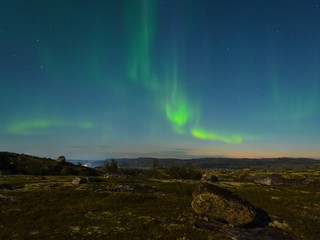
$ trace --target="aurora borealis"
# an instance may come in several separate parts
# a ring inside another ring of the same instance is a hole
[[[39,0],[3,0],[0,9],[0,105],[1,109],[0,128],[0,150],[52,157],[63,155],[70,159],[102,159],[114,157],[134,157],[143,156],[166,157],[195,157],[212,156],[241,157],[309,157],[320,158],[320,27],[320,0],[271,0],[267,1],[245,0],[108,0],[104,1],[70,0],[63,1]]]

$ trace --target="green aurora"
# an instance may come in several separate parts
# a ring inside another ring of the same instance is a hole
[[[0,121],[0,147],[6,151],[22,151],[34,154],[46,154],[45,149],[54,149],[49,155],[58,154],[60,150],[74,158],[82,158],[85,149],[93,154],[92,158],[136,156],[141,149],[141,155],[167,157],[171,153],[179,157],[210,156],[304,156],[319,157],[320,131],[317,124],[320,120],[319,96],[320,66],[319,48],[320,32],[318,27],[320,12],[314,6],[288,2],[270,3],[269,7],[255,1],[243,3],[231,1],[129,0],[98,1],[94,4],[83,1],[14,1],[4,0],[0,15],[3,23],[0,27],[0,69],[2,74],[0,84],[0,106],[2,110]],[[96,148],[88,149],[86,143],[109,147],[94,155]],[[79,153],[72,153],[68,146],[78,146]],[[28,149],[23,147],[28,142]]]
[[[83,129],[89,129],[93,127],[93,124],[89,122],[79,122],[79,123],[63,121],[41,120],[32,120],[30,121],[23,121],[14,123],[8,126],[6,130],[8,133],[18,135],[27,135],[42,134],[46,134],[50,133],[50,129],[58,127],[69,127]]]

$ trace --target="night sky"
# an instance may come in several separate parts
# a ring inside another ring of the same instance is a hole
[[[55,158],[63,154],[69,159],[102,159],[116,157],[135,157],[142,156],[187,158],[208,156],[243,157],[320,157],[320,1],[312,0],[30,0],[1,0],[0,13],[0,151],[9,151]]]

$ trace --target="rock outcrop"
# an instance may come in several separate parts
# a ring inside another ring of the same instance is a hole
[[[239,226],[262,225],[268,223],[268,218],[267,214],[260,210],[256,208],[249,202],[243,199],[239,196],[228,190],[217,186],[212,184],[202,182],[198,186],[193,195],[192,207],[194,211],[205,218],[208,222],[213,221],[217,221],[231,224],[234,226]]]

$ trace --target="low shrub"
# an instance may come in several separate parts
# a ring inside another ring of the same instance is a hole
[[[111,161],[106,160],[104,163],[104,168],[103,168],[106,173],[117,173],[119,169],[118,162],[116,160],[112,159]]]
[[[166,169],[165,170],[166,174],[170,175],[168,176],[175,179],[192,179],[196,180],[201,179],[202,174],[201,173],[199,170],[190,164],[188,164],[186,165],[181,167],[177,166],[173,166]]]

